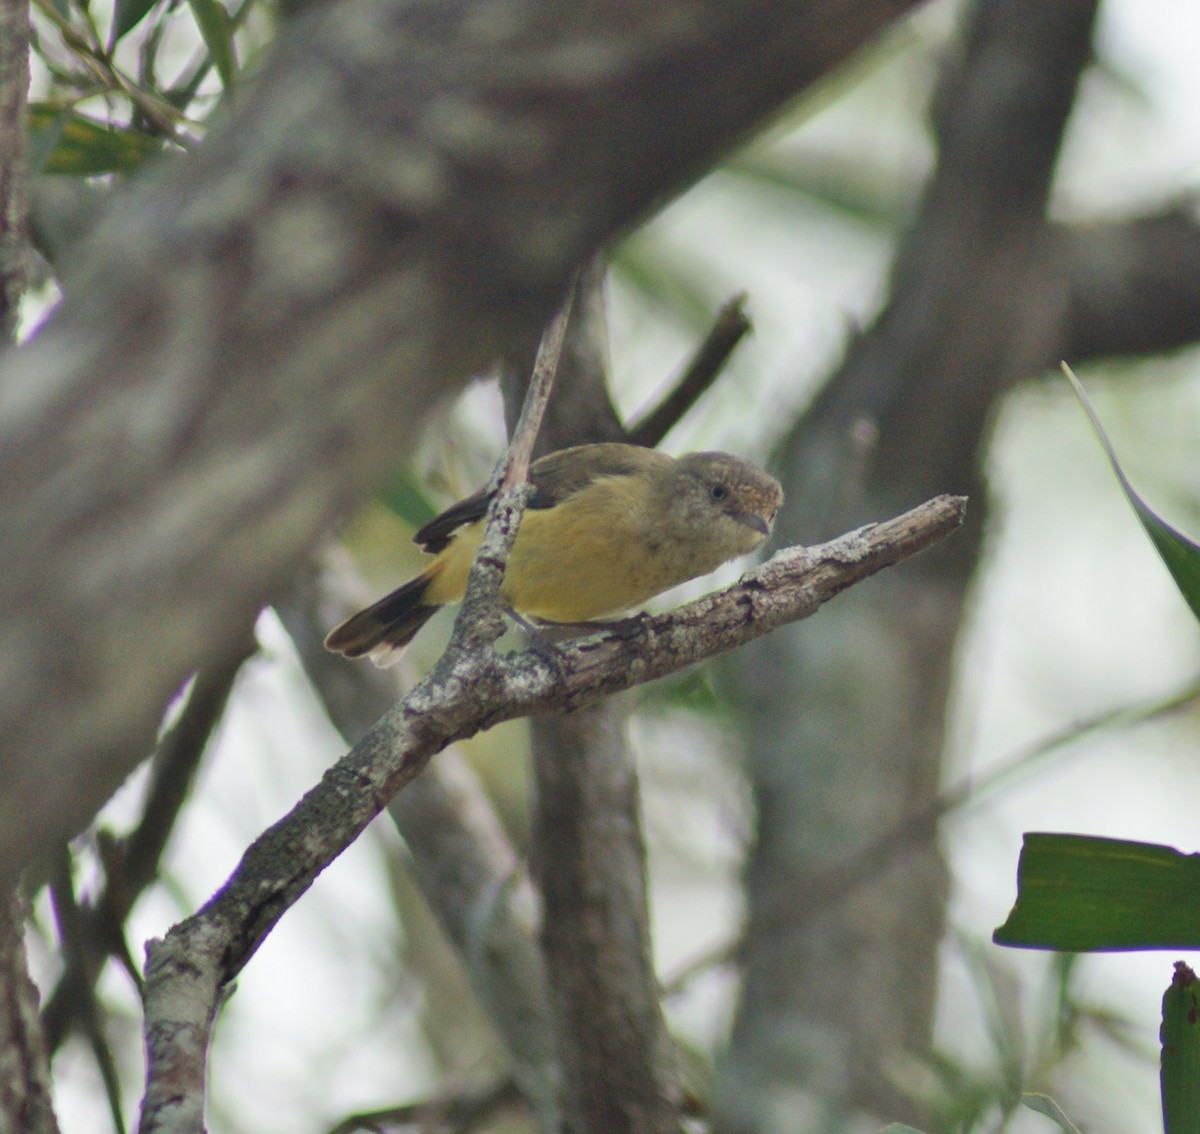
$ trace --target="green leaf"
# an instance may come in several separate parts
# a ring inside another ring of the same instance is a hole
[[[1196,618],[1200,621],[1200,546],[1162,519],[1150,509],[1133,488],[1118,461],[1113,447],[1078,379],[1064,361],[1062,368],[1088,416],[1100,442],[1129,501]]]
[[[237,65],[233,42],[233,24],[226,9],[216,0],[189,0],[189,4],[203,39],[220,77],[224,89],[229,90],[233,87],[237,73]]]
[[[880,1130],[879,1134],[922,1134],[922,1132],[916,1129],[906,1125],[898,1123],[893,1123]]]
[[[729,702],[720,695],[714,685],[711,667],[699,666],[682,671],[670,678],[640,687],[638,702],[641,707],[661,710],[680,710],[699,715],[715,721],[729,716],[730,710]]]
[[[1079,1128],[1069,1119],[1058,1103],[1047,1095],[1036,1093],[1027,1093],[1022,1095],[1021,1102],[1026,1108],[1041,1114],[1049,1118],[1066,1134],[1080,1134]]]
[[[46,104],[32,104],[29,109],[31,148],[36,161],[40,158],[39,172],[46,174],[89,176],[110,173],[128,173],[140,168],[146,161],[162,152],[162,142],[132,129],[108,127],[73,110],[66,110]]]
[[[155,5],[158,0],[116,0],[114,10],[113,22],[108,46],[110,51],[119,40],[139,24]]]
[[[1200,855],[1186,855],[1168,846],[1080,835],[1027,833],[1018,864],[1018,899],[1006,922],[992,936],[997,945],[1079,952],[1200,947]]]
[[[1177,962],[1171,984],[1163,998],[1161,1037],[1162,1046],[1160,1080],[1165,1134],[1200,1134],[1200,987],[1195,974],[1185,963]]]
[[[416,479],[405,468],[398,468],[388,481],[383,484],[379,490],[378,495],[382,503],[397,516],[414,529],[420,529],[437,515],[437,511]]]
[[[742,182],[746,187],[773,190],[781,195],[782,202],[811,203],[827,208],[850,220],[893,232],[904,218],[907,206],[894,177],[881,177],[868,159],[860,161],[806,153],[802,161],[789,161],[782,154],[768,153],[746,153],[732,160],[721,172]]]
[[[29,168],[36,173],[44,172],[51,156],[59,145],[62,138],[64,126],[63,116],[57,113],[41,117],[40,121],[35,108],[31,107],[29,113]]]

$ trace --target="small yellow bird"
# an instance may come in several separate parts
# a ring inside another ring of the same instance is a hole
[[[552,453],[531,464],[529,479],[534,487],[509,558],[500,593],[515,612],[553,623],[581,623],[619,614],[678,584],[713,571],[727,561],[754,550],[768,535],[783,497],[780,483],[753,463],[723,452],[698,452],[677,459],[642,446],[608,443],[577,446]],[[436,557],[419,575],[333,629],[324,641],[327,648],[351,658],[370,656],[380,667],[391,663],[441,605],[462,600],[471,563],[482,539],[484,518],[492,495],[482,490],[447,509],[414,535],[414,542]]]

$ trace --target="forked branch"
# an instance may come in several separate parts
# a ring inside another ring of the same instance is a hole
[[[505,655],[490,649],[468,649],[453,641],[434,669],[303,797],[295,808],[251,845],[225,887],[199,912],[147,946],[146,1033],[149,1068],[141,1131],[202,1130],[204,1066],[211,1025],[224,991],[284,913],[387,804],[444,746],[506,720],[574,707],[674,672],[807,616],[845,588],[930,546],[956,529],[964,517],[965,498],[941,496],[890,521],[866,527],[814,548],[787,548],[730,587],[660,616],[635,616],[584,638],[558,645],[554,659],[537,650]]]

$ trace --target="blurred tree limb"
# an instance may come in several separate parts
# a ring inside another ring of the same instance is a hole
[[[564,6],[532,1],[482,9],[464,0],[411,5],[392,0],[335,0],[290,21],[223,124],[187,158],[163,162],[113,205],[65,281],[66,303],[34,342],[4,359],[0,401],[0,475],[9,489],[0,505],[0,711],[8,740],[0,760],[0,875],[12,876],[32,855],[77,830],[151,747],[163,705],[193,670],[217,667],[263,604],[282,591],[316,541],[360,498],[416,436],[425,407],[501,354],[534,340],[576,264],[700,174],[758,123],[913,5],[911,0],[725,2],[685,0]]]
[[[679,1064],[662,1009],[652,955],[645,855],[637,776],[625,729],[629,706],[624,698],[608,698],[572,712],[542,714],[529,722],[534,778],[531,863],[542,898],[541,943],[545,962],[552,1040],[560,1061],[564,1124],[576,1134],[672,1134],[679,1129]],[[608,440],[631,440],[611,400],[603,257],[596,257],[579,277],[575,308],[583,315],[569,327],[565,370],[540,440],[543,451]],[[706,377],[711,383],[720,367],[712,366]]]
[[[27,143],[26,114],[29,79],[29,8],[22,0],[0,0],[0,342],[11,341],[16,327],[19,301],[26,284],[27,268]]]
[[[741,957],[746,980],[718,1091],[718,1129],[729,1134],[784,1134],[807,1105],[810,1121],[855,1111],[922,1124],[921,1105],[888,1069],[928,1048],[947,878],[936,844],[935,806],[954,648],[987,514],[973,507],[966,534],[900,573],[857,589],[816,624],[789,629],[749,648],[736,674],[759,818],[756,842],[747,866],[748,919]],[[1194,210],[1182,205],[1159,216],[1088,227],[1049,224],[1046,211],[1060,143],[1090,51],[1095,0],[1042,4],[1032,0],[981,0],[966,8],[959,52],[948,63],[933,105],[939,162],[891,272],[889,301],[872,326],[850,345],[845,360],[785,443],[778,467],[788,495],[779,520],[786,540],[809,539],[926,496],[931,485],[987,500],[980,460],[997,402],[1011,387],[1063,358],[1169,349],[1200,338],[1200,239]],[[921,817],[921,839],[903,846],[846,900],[830,904],[832,881],[870,845],[909,817]]]
[[[0,1130],[17,1134],[59,1134],[50,1094],[50,1068],[38,1014],[38,993],[28,973],[24,940],[25,911],[19,898],[11,891],[4,894],[0,908],[0,1007]]]

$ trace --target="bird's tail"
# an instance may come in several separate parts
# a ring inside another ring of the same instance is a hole
[[[324,642],[326,648],[349,658],[368,656],[380,667],[392,664],[399,659],[403,650],[427,621],[439,608],[439,604],[426,604],[423,600],[426,591],[436,574],[435,570],[427,570],[366,608],[347,619],[330,631]]]

